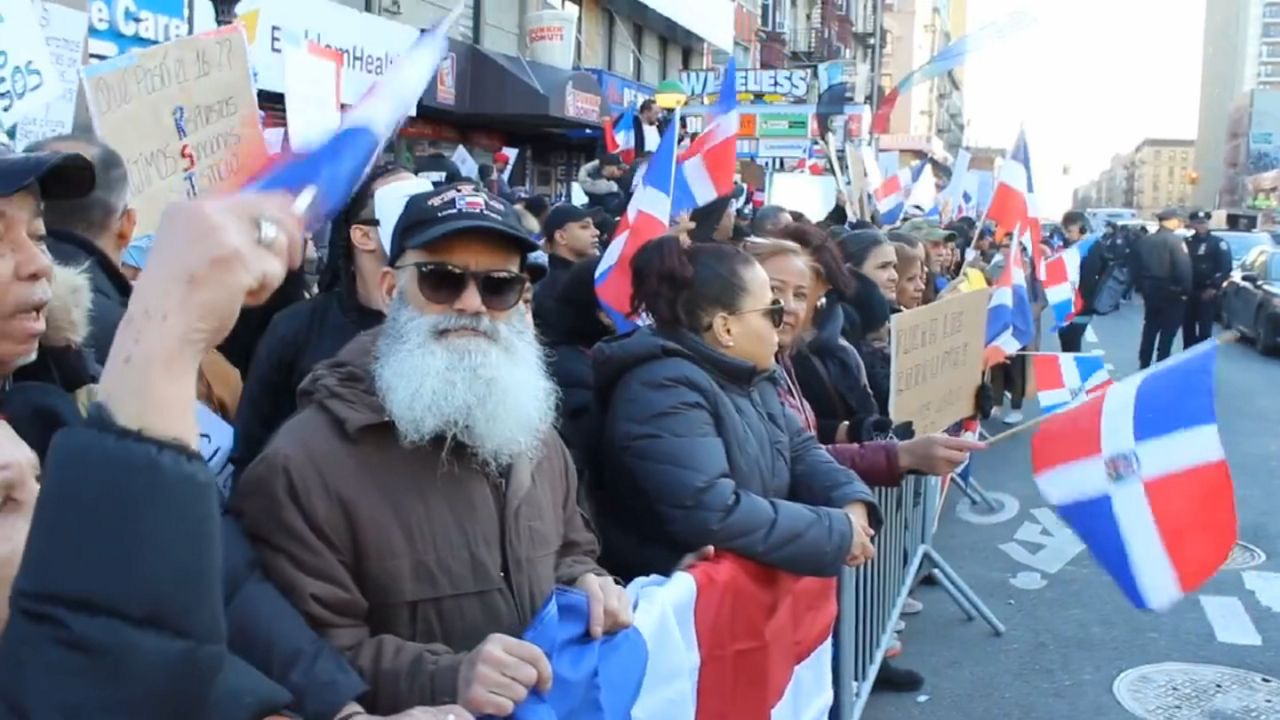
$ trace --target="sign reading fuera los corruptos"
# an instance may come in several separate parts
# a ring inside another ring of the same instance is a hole
[[[791,99],[804,99],[808,97],[812,83],[812,68],[791,68],[789,69],[741,69],[736,71],[735,90],[738,94],[765,95],[776,95]],[[681,72],[680,79],[687,93],[692,96],[698,96],[719,93],[721,70],[687,70]]]

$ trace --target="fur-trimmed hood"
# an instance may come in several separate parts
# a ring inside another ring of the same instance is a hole
[[[82,346],[89,333],[93,297],[90,277],[85,265],[75,267],[54,263],[52,282],[52,297],[45,311],[46,329],[41,344],[52,347]]]

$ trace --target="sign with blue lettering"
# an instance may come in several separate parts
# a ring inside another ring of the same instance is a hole
[[[191,31],[187,0],[89,0],[89,54],[95,57],[113,57],[135,49],[147,47],[189,35]]]
[[[629,107],[637,108],[643,100],[653,98],[656,91],[654,87],[623,76],[600,69],[587,69],[598,81],[605,98],[611,107],[611,114],[616,116]]]

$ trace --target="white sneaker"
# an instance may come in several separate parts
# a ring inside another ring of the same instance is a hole
[[[906,626],[904,621],[898,620],[894,627],[894,632],[897,633],[904,631]]]
[[[919,601],[911,597],[908,597],[903,605],[902,614],[905,615],[913,615],[918,614],[923,611],[923,604]]]
[[[1007,425],[1016,425],[1022,422],[1024,418],[1022,412],[1019,410],[1011,410],[1009,413],[1003,416],[1002,422]]]

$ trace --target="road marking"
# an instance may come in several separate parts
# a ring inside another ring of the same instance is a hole
[[[1262,639],[1244,607],[1243,603],[1236,597],[1205,595],[1199,595],[1199,601],[1219,643],[1248,646],[1262,646]]]
[[[1027,590],[1036,590],[1041,589],[1047,586],[1047,582],[1039,572],[1027,571],[1023,571],[1018,573],[1013,577],[1009,579],[1009,583],[1016,588]]]
[[[1016,542],[1003,543],[998,547],[1016,561],[1046,574],[1055,574],[1085,549],[1084,543],[1049,508],[1035,508],[1030,511],[1041,523],[1024,522],[1013,537]],[[1019,542],[1043,547],[1039,552],[1033,553],[1021,546]]]
[[[1086,326],[1084,337],[1085,341],[1091,343],[1095,344],[1099,343],[1098,337],[1091,326]]]
[[[1280,573],[1261,571],[1248,570],[1242,572],[1245,587],[1254,593],[1260,604],[1275,612],[1280,612]]]
[[[988,512],[985,504],[969,502],[967,498],[961,497],[956,505],[956,516],[967,522],[978,525],[993,525],[1002,523],[1016,516],[1020,511],[1020,504],[1016,497],[1008,494],[996,491],[986,491],[986,495],[999,509],[993,512]]]

